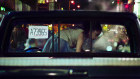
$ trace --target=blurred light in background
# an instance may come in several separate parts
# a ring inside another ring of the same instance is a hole
[[[3,11],[5,11],[5,8],[1,6],[0,10]]]
[[[126,3],[125,8],[129,8],[129,5],[127,4]]]
[[[54,1],[57,2],[57,0]]]
[[[113,4],[116,2],[112,1],[112,5]]]
[[[46,0],[46,3],[49,3],[49,0]]]
[[[71,3],[71,4],[75,4],[76,3],[72,0]]]
[[[64,9],[62,6],[61,10],[63,11]]]
[[[92,0],[88,0],[88,2],[92,2]]]
[[[112,51],[112,46],[107,46],[106,50],[108,51]]]
[[[75,24],[72,24],[72,26],[75,26]]]
[[[128,4],[131,4],[133,1],[134,0],[128,0]]]
[[[73,9],[74,12],[76,9]]]
[[[77,5],[77,8],[80,8],[80,5]]]

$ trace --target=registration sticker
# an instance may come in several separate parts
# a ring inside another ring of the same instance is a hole
[[[28,36],[29,38],[40,39],[47,39],[48,37],[48,26],[29,26],[29,31]]]

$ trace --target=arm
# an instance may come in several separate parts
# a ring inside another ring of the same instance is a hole
[[[76,52],[81,52],[81,50],[84,38],[83,33],[80,33],[79,37],[78,38],[76,48]]]

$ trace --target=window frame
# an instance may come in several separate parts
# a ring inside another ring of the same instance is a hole
[[[131,51],[133,53],[127,54],[129,53],[114,53],[108,54],[108,52],[102,53],[90,53],[86,54],[81,52],[80,54],[78,53],[79,54],[75,53],[60,53],[62,54],[58,53],[47,53],[47,55],[44,54],[46,53],[40,53],[42,54],[36,53],[29,53],[31,54],[27,53],[9,53],[6,51],[8,46],[8,45],[7,41],[8,42],[10,38],[8,34],[9,33],[5,33],[4,37],[5,41],[4,39],[3,42],[2,47],[6,47],[1,49],[4,51],[3,54],[5,56],[21,56],[25,57],[23,56],[27,57],[30,56],[28,57],[37,56],[46,56],[44,57],[48,56],[51,57],[49,56],[54,57],[95,57],[93,56],[97,57],[95,56],[99,57],[97,56],[102,57],[126,57],[124,56],[129,57],[137,57],[138,55],[138,53],[137,53],[139,49],[138,48],[139,46],[138,39],[140,39],[139,37],[137,40],[134,38],[138,38],[136,37],[140,35],[136,34],[138,33],[138,30],[135,30],[138,28],[136,24],[136,22],[134,22],[134,20],[126,18],[116,18],[112,19],[112,17],[110,17],[106,19],[102,17],[94,17],[94,19],[94,20],[98,22],[108,20],[114,22],[118,21],[122,23],[125,21],[131,22],[129,23],[132,25],[134,25],[133,29],[130,28],[133,28],[128,25],[130,24],[125,24],[128,26],[124,28],[128,29],[127,30],[128,35],[130,39],[129,43],[130,41]],[[43,18],[38,18],[38,20],[34,20],[32,19],[37,19],[37,17],[32,18],[32,17],[28,18],[15,18],[10,20],[10,22],[5,29],[7,30],[5,31],[9,31],[10,34],[11,32],[13,27],[11,27],[11,23],[15,20],[21,19],[25,21],[29,21],[29,20],[37,22],[41,19]],[[48,21],[52,23],[58,21],[58,24],[61,22],[58,20],[63,19],[62,21],[66,22],[65,21],[65,20],[69,21],[73,19],[76,21],[78,19],[80,20],[82,18],[77,18],[75,17],[76,18],[70,17],[72,18],[68,17],[66,18],[63,17],[59,18],[49,18],[49,20]],[[84,19],[88,20],[92,20],[93,18],[93,17],[85,17]],[[137,33],[132,33],[134,34],[131,33],[135,31]],[[48,20],[45,20],[45,18],[42,19],[46,21]]]

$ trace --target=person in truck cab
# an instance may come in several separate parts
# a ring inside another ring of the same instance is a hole
[[[75,49],[77,44],[77,40],[80,33],[84,31],[83,30],[79,28],[69,28],[65,29],[61,31],[60,32],[60,52],[75,52],[76,50]],[[50,52],[52,48],[52,37],[50,37],[47,41],[43,49],[43,52]],[[59,37],[58,32],[55,36],[54,34],[54,47],[55,45],[54,50],[55,52],[58,51],[58,35]]]
[[[60,32],[60,52],[79,52],[82,50],[79,51],[79,49],[85,50],[85,51],[90,49],[87,48],[90,48],[90,43],[89,45],[90,41],[90,27],[88,27],[84,28],[80,29],[82,28],[68,28],[61,31]],[[92,33],[92,37],[93,41],[95,41],[101,32],[102,30],[101,25],[96,23],[97,24],[93,25],[97,27],[93,27]],[[45,45],[43,49],[43,52],[50,52],[50,51],[52,48],[52,38],[53,37],[49,38]],[[55,52],[58,51],[58,34],[54,35],[54,50]],[[82,26],[90,26],[89,24],[91,23],[86,23]],[[82,49],[81,47],[80,45],[82,45]]]
[[[11,35],[10,42],[9,51],[13,52],[11,51],[15,52],[14,51],[20,52],[23,51],[25,47],[24,44],[26,41],[26,39],[27,37],[24,29],[19,27],[20,26],[15,26],[17,27],[14,27]]]
[[[91,42],[91,37],[92,39],[92,49],[94,49],[94,45],[93,47],[95,41],[99,38],[98,37],[100,34],[102,30],[101,25],[99,23],[95,23],[93,27],[92,28],[92,35],[89,34],[91,34],[90,31],[90,27],[86,27],[83,32],[81,32],[78,38],[76,48],[76,52],[90,52]]]

